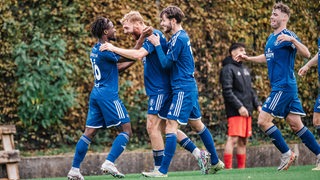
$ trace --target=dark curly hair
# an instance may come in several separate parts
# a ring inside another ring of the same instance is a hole
[[[103,17],[98,17],[91,25],[91,34],[96,38],[100,39],[104,33],[104,29],[105,30],[111,27],[109,27],[109,23],[112,22],[108,19]]]

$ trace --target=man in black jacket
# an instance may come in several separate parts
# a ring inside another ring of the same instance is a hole
[[[228,120],[228,137],[225,148],[224,155],[224,161],[226,169],[232,169],[232,163],[233,149],[236,144],[237,146],[237,150],[236,155],[238,164],[238,168],[245,168],[246,156],[246,148],[247,138],[251,136],[252,132],[251,127],[252,121],[251,116],[255,107],[259,112],[261,109],[261,102],[259,102],[256,94],[252,87],[251,82],[251,78],[250,74],[249,69],[240,62],[237,62],[233,59],[239,54],[245,54],[245,45],[241,43],[233,43],[229,49],[230,56],[226,57],[223,61],[223,67],[220,73],[220,83],[222,84],[223,94],[225,104],[225,108]]]

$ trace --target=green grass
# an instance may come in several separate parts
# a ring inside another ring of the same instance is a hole
[[[309,165],[307,166],[292,166],[288,171],[284,171],[278,172],[275,167],[268,167],[248,168],[240,170],[238,169],[228,170],[224,170],[220,171],[216,174],[204,175],[200,174],[200,171],[189,171],[169,172],[168,175],[169,177],[164,179],[177,180],[270,180],[320,180],[320,171],[314,171],[310,170],[315,166]],[[102,175],[100,176],[85,176],[85,180],[114,179],[112,176]],[[144,177],[139,174],[127,174],[124,180],[131,179],[149,179]],[[44,178],[50,180],[65,180],[67,177],[63,177],[59,178]],[[37,180],[43,180],[42,178]]]

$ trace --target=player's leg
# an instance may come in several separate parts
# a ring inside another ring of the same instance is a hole
[[[103,127],[103,123],[104,123],[102,114],[95,98],[94,99],[95,94],[94,90],[90,95],[89,105],[89,109],[86,122],[86,126],[84,134],[81,136],[76,146],[72,167],[68,174],[68,179],[71,180],[80,180],[84,178],[81,174],[79,169],[82,162],[88,150],[88,148],[98,128],[99,128]]]
[[[102,164],[101,168],[103,172],[107,174],[111,174],[113,176],[118,178],[122,178],[126,176],[125,175],[119,172],[114,163],[118,157],[122,154],[125,149],[131,135],[132,135],[131,126],[130,122],[123,124],[121,126],[122,131],[117,135],[117,136],[113,142],[111,149],[107,157],[105,162]]]
[[[174,155],[176,149],[177,137],[178,122],[174,120],[167,120],[166,125],[166,139],[164,155],[163,160],[159,169],[160,172],[164,174],[167,174],[169,167],[169,166]]]
[[[286,119],[289,124],[291,128],[295,133],[298,137],[300,137],[302,141],[308,148],[310,150],[316,155],[319,160],[320,157],[320,146],[317,142],[314,136],[309,129],[305,126],[303,124],[301,120],[301,115],[304,116],[305,114],[302,108],[301,102],[300,101],[297,95],[295,93],[295,95],[290,106],[290,112]]]
[[[313,152],[317,157],[317,161],[318,160],[320,159],[320,147],[316,140],[314,136],[309,129],[305,126],[303,124],[301,120],[301,116],[299,115],[290,113],[287,117],[286,119],[290,126],[297,136],[301,138],[302,142],[307,146],[309,150]],[[318,168],[318,164],[317,162],[317,166]]]
[[[320,138],[320,94],[319,94],[316,100],[314,107],[313,120],[313,124],[315,127],[316,128],[318,137]]]
[[[165,130],[166,136],[165,145],[164,156],[162,161],[161,166],[158,170],[155,170],[151,172],[143,172],[142,175],[148,177],[167,177],[168,170],[172,159],[174,155],[176,149],[177,139],[178,122],[174,120],[172,120],[168,119],[170,120],[166,120],[166,126]]]
[[[313,124],[316,128],[319,139],[320,137],[320,102],[319,102],[320,100],[318,101],[319,105],[315,107],[319,107],[319,112],[314,111],[313,116]],[[320,170],[320,157],[319,155],[317,156],[316,167],[311,170]]]
[[[279,172],[281,170],[287,170],[295,159],[295,155],[289,148],[282,135],[280,130],[272,123],[273,117],[268,113],[262,110],[259,115],[258,120],[258,124],[261,129],[269,136],[272,141],[272,142],[282,154],[281,157],[281,162],[278,168]]]
[[[313,115],[313,124],[315,127],[316,128],[318,137],[320,137],[320,112],[314,112]]]
[[[160,94],[154,95],[149,96],[148,105],[147,125],[146,126],[149,137],[150,138],[154,161],[154,169],[158,169],[161,165],[162,159],[164,155],[164,143],[163,139],[162,134],[165,134],[165,126],[166,122],[165,121],[168,111],[169,108],[171,104],[171,96],[168,92],[164,94]]]
[[[114,163],[117,159],[123,152],[125,149],[130,137],[132,134],[131,125],[128,113],[121,100],[119,99],[113,100],[115,99],[105,99],[107,100],[103,100],[99,103],[105,122],[105,124],[107,128],[112,127],[118,127],[120,132],[115,139],[112,144],[112,146],[108,155],[105,161],[101,166],[101,170],[106,174],[110,174],[115,177],[120,178],[126,177],[123,175],[125,174],[120,173],[117,169]]]
[[[80,137],[76,146],[72,167],[68,174],[68,179],[71,180],[80,180],[84,179],[80,172],[80,166],[88,150],[89,144],[90,146],[91,141],[96,133],[96,131],[97,129],[87,127],[85,130],[84,134]]]
[[[272,116],[276,116],[282,118],[287,116],[290,110],[289,104],[291,103],[292,98],[292,94],[283,92],[281,91],[274,91],[276,92],[271,92],[271,93],[262,107],[262,111],[259,113],[258,122],[258,126],[269,136],[272,141],[272,142],[281,153],[282,153],[280,166],[278,168],[279,172],[281,170],[287,170],[295,159],[296,157],[294,153],[289,148],[282,135],[280,130],[271,122],[275,118]]]
[[[147,131],[151,142],[152,152],[153,150],[154,163],[155,169],[158,169],[161,165],[162,160],[164,153],[164,142],[162,136],[162,132],[161,130],[163,127],[162,123],[166,121],[164,121],[160,119],[157,115],[149,114],[147,116]]]
[[[177,134],[177,140],[181,146],[193,154],[193,156],[197,159],[199,168],[203,174],[206,174],[206,172],[209,161],[210,156],[208,152],[204,150],[200,150],[191,140],[184,132],[178,129]]]
[[[220,160],[219,159],[217,154],[212,136],[209,130],[203,123],[200,119],[190,119],[189,122],[190,127],[197,132],[204,144],[207,150],[210,154],[211,162],[211,166],[208,171],[210,171],[207,173],[211,173],[214,174],[218,171],[224,168],[224,163]]]

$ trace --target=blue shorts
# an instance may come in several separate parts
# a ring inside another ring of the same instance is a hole
[[[296,92],[290,92],[276,91],[272,91],[271,93],[264,103],[262,107],[262,110],[276,117],[282,118],[286,118],[289,113],[296,114],[303,116],[305,116],[306,115],[302,107],[301,101],[300,101]]]
[[[201,114],[200,107],[198,101],[198,92],[196,91],[175,91],[174,93],[173,91],[172,102],[169,111],[167,115],[167,118],[171,120],[176,120],[179,124],[184,125],[188,124],[188,120],[197,120],[201,119]]]
[[[319,94],[316,100],[314,107],[314,112],[320,113],[320,94]]]
[[[164,94],[152,95],[149,96],[148,105],[148,114],[152,114],[155,115],[160,114],[158,113],[162,110],[163,112],[164,105],[165,105],[168,100],[169,102],[169,94],[167,93]],[[165,111],[168,112],[168,110]]]
[[[94,87],[90,95],[89,105],[89,109],[86,122],[86,127],[93,128],[97,128],[117,126],[130,122],[130,119],[126,109],[123,104],[121,100],[119,99],[118,94],[113,94],[109,92],[104,91],[102,86],[101,88]]]

